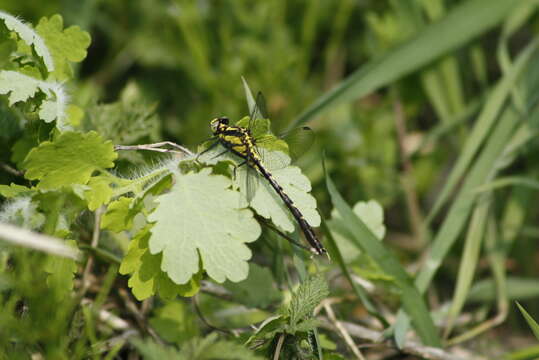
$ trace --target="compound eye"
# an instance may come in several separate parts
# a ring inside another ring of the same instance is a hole
[[[229,119],[226,117],[220,117],[219,120],[219,122],[225,125],[228,125],[229,123]]]

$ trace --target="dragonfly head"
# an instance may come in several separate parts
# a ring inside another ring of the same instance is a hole
[[[226,117],[219,117],[212,120],[211,119],[210,125],[211,129],[214,134],[217,134],[223,132],[226,127],[228,127],[229,121],[230,120]]]

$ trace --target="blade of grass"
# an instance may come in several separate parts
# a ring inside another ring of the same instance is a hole
[[[533,41],[519,56],[512,67],[507,71],[505,75],[494,88],[478,118],[474,127],[464,146],[464,148],[451,172],[447,181],[437,199],[426,220],[427,224],[431,221],[448,199],[451,193],[468,168],[472,160],[487,137],[492,126],[495,122],[501,110],[515,83],[526,66],[539,45],[539,41]]]
[[[294,120],[290,126],[292,128],[304,123],[339,103],[356,99],[366,95],[417,70],[443,55],[465,44],[500,23],[517,4],[515,0],[493,0],[489,2],[486,12],[484,0],[467,1],[456,7],[444,18],[439,21],[428,26],[413,39],[389,52],[380,58],[373,60],[357,70],[342,82],[319,98]]]
[[[474,210],[466,238],[465,245],[458,272],[456,287],[451,305],[448,314],[446,326],[444,333],[444,338],[448,337],[452,330],[456,319],[460,313],[465,302],[471,286],[477,265],[482,242],[483,242],[491,195],[487,193],[479,199],[479,203]]]
[[[387,250],[384,246],[368,228],[355,214],[339,193],[328,174],[326,172],[326,183],[333,205],[339,212],[347,226],[349,231],[352,235],[352,243],[372,258],[383,271],[392,276],[399,287],[401,291],[401,301],[406,312],[411,318],[417,332],[424,343],[431,346],[440,346],[441,343],[429,312],[423,298],[420,294],[409,276],[392,253]]]
[[[539,284],[536,278],[507,277],[506,282],[506,295],[508,300],[533,300],[539,297]],[[482,304],[496,301],[498,294],[498,285],[495,280],[490,278],[477,282],[471,289],[467,300],[469,303]],[[506,266],[505,262],[503,265]]]
[[[480,186],[473,191],[478,193],[495,190],[501,188],[509,186],[520,186],[527,187],[531,189],[539,190],[539,181],[521,176],[510,176],[499,178],[486,184]]]
[[[511,360],[528,360],[535,359],[539,358],[539,345],[535,345],[533,346],[525,347],[525,348],[517,350],[518,351],[511,352],[505,355],[504,359]]]
[[[517,301],[516,304],[525,319],[532,330],[536,338],[539,340],[539,325]]]

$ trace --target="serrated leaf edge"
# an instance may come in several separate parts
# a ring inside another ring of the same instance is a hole
[[[65,131],[72,130],[71,126],[65,122],[66,118],[66,109],[68,102],[68,97],[62,84],[58,82],[49,82],[41,80],[10,70],[0,71],[0,79],[4,76],[10,76],[19,77],[21,80],[26,81],[33,82],[35,87],[40,89],[47,97],[47,100],[42,102],[39,113],[41,118],[46,122],[50,122],[56,120],[56,126],[61,132]],[[43,108],[47,101],[52,102],[56,106],[55,117],[51,119],[45,119],[41,113],[44,109]],[[53,94],[56,99],[53,101]],[[12,92],[8,90],[5,93]]]
[[[36,54],[42,58],[44,63],[47,68],[48,72],[53,72],[55,69],[53,59],[44,41],[33,28],[27,25],[20,19],[0,10],[0,19],[3,19],[5,24],[8,29],[18,34],[19,37],[30,46],[34,47]]]

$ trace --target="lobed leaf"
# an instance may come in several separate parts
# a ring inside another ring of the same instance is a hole
[[[100,206],[109,202],[112,196],[112,189],[110,186],[110,178],[105,176],[95,176],[90,178],[87,185],[89,189],[84,192],[84,197],[88,202],[88,206],[89,210],[93,211],[100,207]]]
[[[72,70],[68,62],[81,62],[86,56],[87,52],[86,50],[90,44],[91,40],[90,35],[86,32],[81,30],[79,26],[73,26],[63,29],[63,18],[59,15],[55,15],[49,18],[42,18],[36,27],[36,31],[44,39],[46,44],[52,55],[54,61],[55,67],[53,74],[58,80],[64,80],[72,77]]]
[[[305,219],[311,226],[316,227],[320,225],[321,219],[316,207],[316,199],[309,193],[311,189],[311,185],[308,178],[302,174],[300,168],[293,166],[289,166],[282,169],[272,171],[272,175],[276,181],[283,189],[303,215]],[[266,179],[260,178],[258,187],[250,205],[260,216],[270,220],[278,227],[284,231],[289,232],[293,232],[295,228],[295,221],[290,212],[283,201]],[[238,172],[238,185],[244,194],[246,182],[243,180],[246,175],[246,169],[241,168]]]
[[[113,162],[117,156],[110,141],[103,141],[100,135],[95,132],[90,132],[85,134],[73,132],[65,132],[57,137],[54,141],[47,141],[30,151],[23,165],[27,170],[24,177],[31,180],[41,180],[37,186],[41,189],[56,189],[66,185],[75,184],[87,184],[93,172],[114,166]]]
[[[231,180],[223,176],[210,174],[211,169],[203,169],[198,173],[178,174],[170,192],[156,198],[158,206],[148,219],[155,224],[151,231],[152,235],[149,241],[149,249],[152,254],[163,253],[161,268],[176,284],[184,284],[203,269],[217,282],[222,282],[226,279],[237,282],[246,278],[248,271],[247,261],[251,256],[251,252],[245,243],[255,241],[262,231],[249,209],[239,209],[239,192],[230,190]]]
[[[41,57],[48,71],[51,72],[55,70],[53,59],[44,41],[39,34],[23,22],[10,14],[0,11],[0,17],[8,29],[14,32],[29,46],[33,46],[36,54]]]
[[[19,72],[13,71],[0,71],[0,94],[9,94],[9,102],[10,106],[21,101],[26,101],[35,96],[38,92],[42,92],[46,96],[45,100],[41,102],[38,113],[39,117],[46,122],[57,121],[56,125],[61,131],[69,130],[71,126],[69,120],[71,120],[66,112],[67,106],[67,97],[64,90],[63,85],[55,82],[46,82]]]
[[[159,293],[162,298],[171,299],[177,295],[186,296],[192,296],[196,294],[200,286],[201,273],[195,274],[186,284],[182,285],[175,284],[161,269],[162,258],[161,254],[153,255],[148,251],[148,242],[151,236],[151,225],[147,225],[146,227],[142,228],[130,242],[128,251],[121,264],[119,272],[125,275],[130,274],[128,285],[137,299],[142,300]]]

